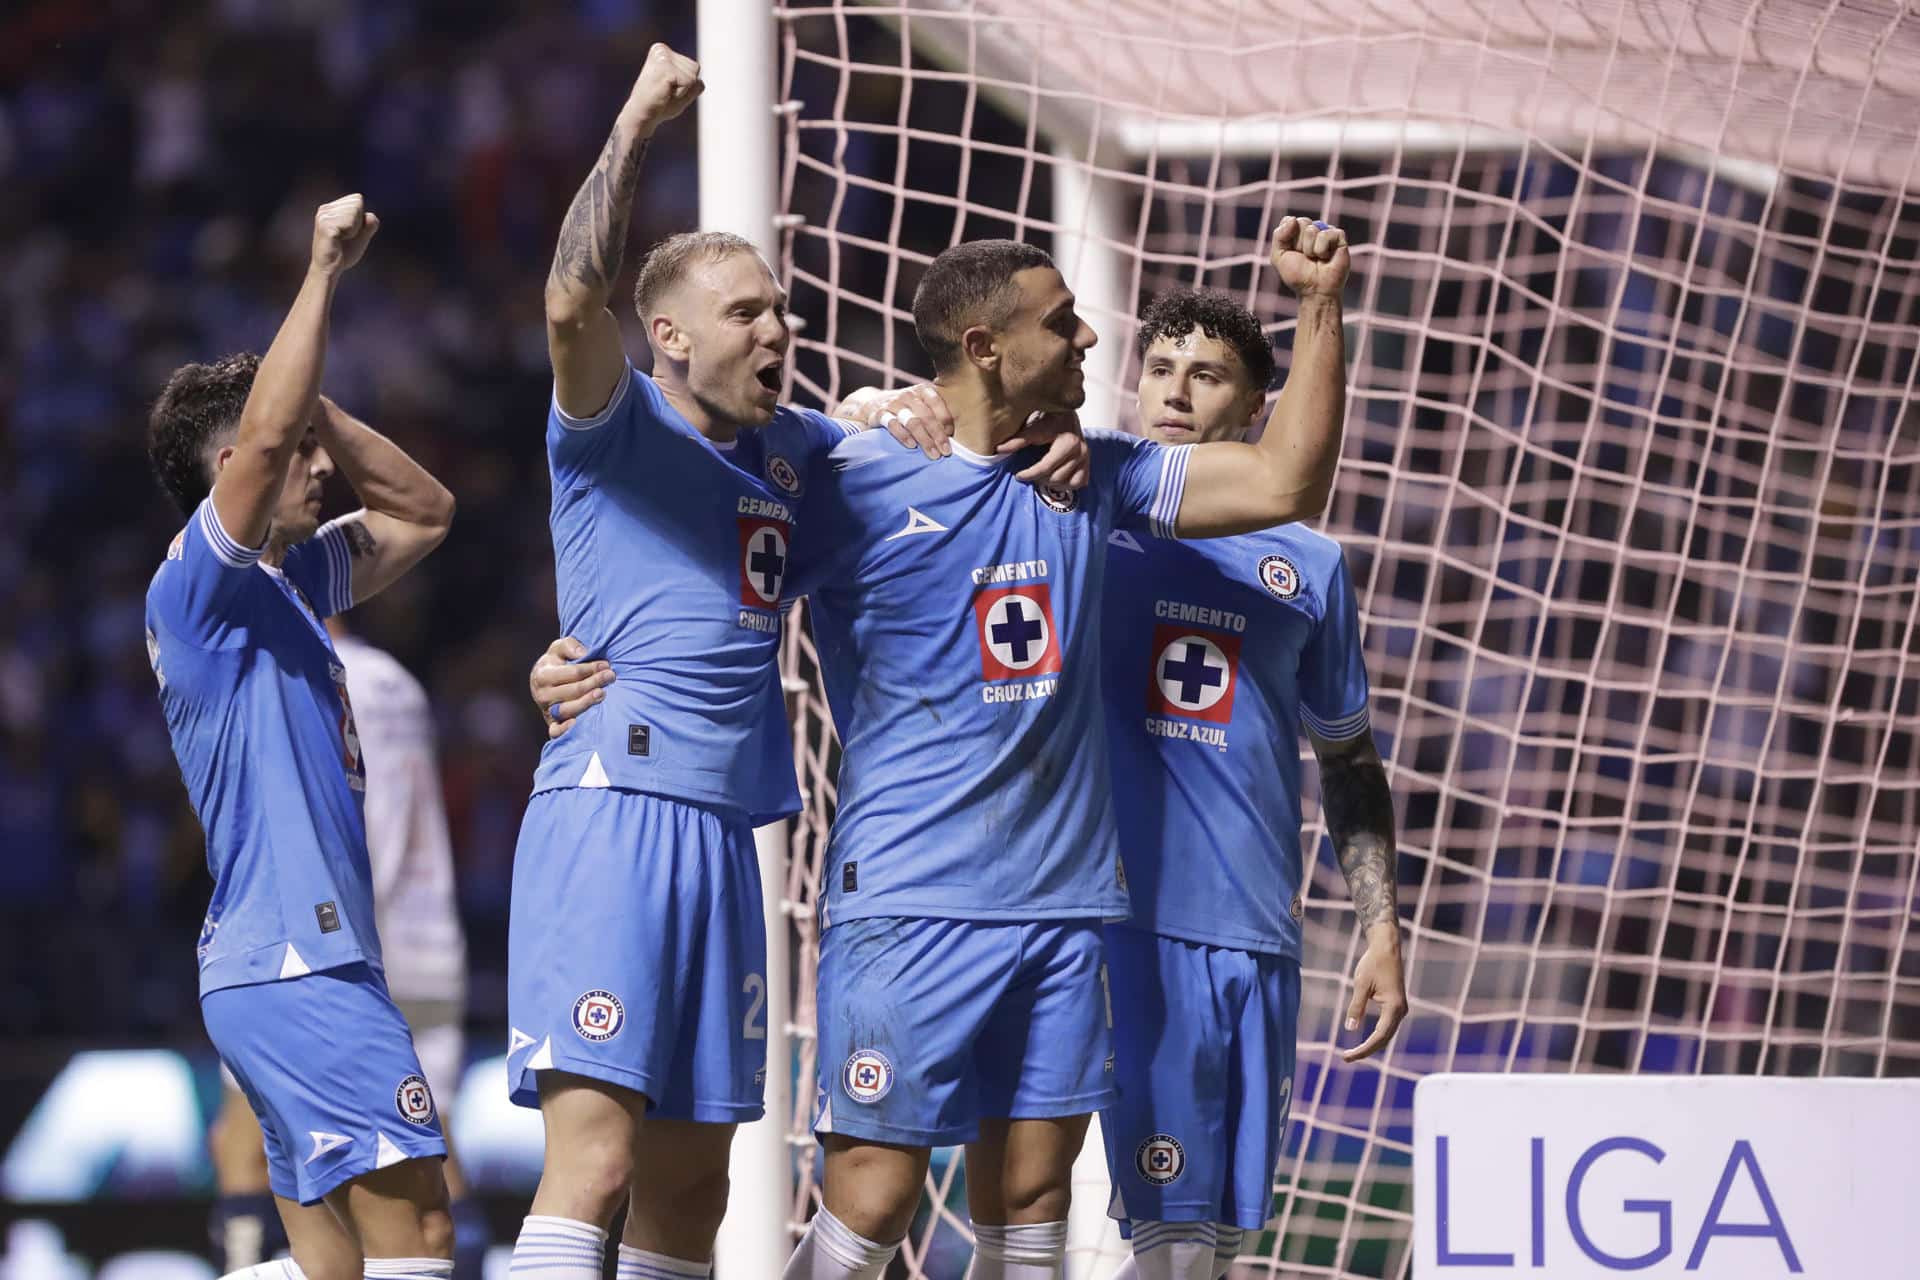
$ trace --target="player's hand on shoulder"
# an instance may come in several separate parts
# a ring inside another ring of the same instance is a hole
[[[1034,414],[1020,433],[1002,443],[996,451],[1000,454],[1009,454],[1026,448],[1044,446],[1045,452],[1040,460],[1016,475],[1017,479],[1032,485],[1079,490],[1089,483],[1091,450],[1082,433],[1077,415],[1071,412]]]
[[[1289,216],[1281,219],[1273,233],[1271,243],[1271,262],[1286,286],[1301,297],[1313,294],[1337,298],[1343,290],[1350,270],[1350,257],[1346,235],[1340,228],[1303,217]]]
[[[604,699],[604,688],[614,682],[615,675],[607,661],[586,662],[587,647],[573,637],[562,637],[554,641],[535,663],[529,674],[530,695],[546,721],[549,738],[557,738],[571,728],[575,718]]]
[[[853,404],[857,415],[851,419],[866,427],[884,429],[903,447],[920,449],[927,458],[936,460],[951,453],[951,439],[955,424],[951,413],[935,384],[928,382],[892,391],[865,389],[853,393],[843,405]]]
[[[651,46],[646,60],[630,92],[629,105],[639,113],[647,129],[681,115],[704,90],[699,63],[694,59],[678,53],[665,44],[657,42]]]
[[[380,219],[367,208],[363,195],[356,193],[345,196],[321,206],[316,212],[311,254],[312,267],[326,274],[337,275],[349,269],[359,261],[379,228]]]

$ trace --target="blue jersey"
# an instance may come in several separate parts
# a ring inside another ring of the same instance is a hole
[[[201,993],[379,959],[362,806],[364,775],[344,672],[320,619],[353,603],[346,541],[337,522],[289,551],[278,570],[260,564],[260,550],[243,548],[225,532],[208,498],[174,539],[147,592],[146,640],[176,758],[205,834],[214,890],[199,946]]]
[[[831,709],[843,744],[838,807],[828,853],[822,915],[829,924],[868,915],[1027,921],[1043,918],[1117,918],[1127,913],[1125,881],[1118,859],[1102,723],[1100,605],[1108,534],[1121,524],[1170,534],[1184,483],[1187,453],[1115,432],[1089,432],[1093,480],[1079,494],[1017,482],[1012,459],[980,457],[955,443],[953,455],[932,462],[878,432],[843,442],[817,466],[797,552]]]
[[[1191,942],[1299,957],[1298,896],[1302,886],[1299,727],[1332,741],[1350,740],[1368,729],[1368,688],[1351,580],[1339,544],[1300,525],[1293,524],[1236,537],[1184,543],[1118,534],[1110,544],[1109,587],[1105,601],[1107,725],[1113,756],[1116,807],[1133,896],[1132,927]]]
[[[691,426],[647,375],[630,369],[604,410],[593,419],[572,419],[552,405],[546,434],[553,492],[551,518],[561,630],[589,646],[589,660],[609,660],[618,679],[567,735],[548,741],[536,774],[534,792],[580,786],[608,786],[742,811],[756,824],[796,812],[799,801],[777,664],[783,596],[795,516],[809,459],[855,429],[814,412],[781,407],[766,429],[742,431],[733,447],[716,447]]]

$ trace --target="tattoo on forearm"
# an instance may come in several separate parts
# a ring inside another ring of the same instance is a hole
[[[580,287],[596,293],[608,291],[618,274],[641,165],[648,146],[648,139],[636,139],[621,152],[619,129],[610,136],[595,165],[574,198],[565,217],[550,272],[549,284]]]
[[[1321,787],[1325,817],[1361,928],[1397,920],[1396,853],[1392,801],[1383,766],[1370,750],[1361,755],[1321,758]]]
[[[350,556],[355,559],[367,558],[373,555],[377,549],[377,542],[373,535],[360,520],[354,520],[342,524],[341,529],[347,544]]]

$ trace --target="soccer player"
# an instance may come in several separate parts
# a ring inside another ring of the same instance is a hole
[[[1381,1009],[1371,1036],[1342,1055],[1349,1063],[1374,1054],[1392,1038],[1407,1010],[1395,897],[1393,800],[1368,724],[1368,688],[1350,576],[1339,544],[1297,523],[1276,528],[1207,542],[1117,538],[1111,543],[1105,612],[1107,728],[1122,849],[1131,878],[1132,918],[1108,926],[1107,954],[1119,1017],[1115,1030],[1119,1100],[1102,1115],[1117,1217],[1129,1217],[1133,1256],[1117,1276],[1157,1280],[1208,1280],[1225,1275],[1243,1235],[1267,1222],[1292,1090],[1300,984],[1302,866],[1299,737],[1303,725],[1317,757],[1325,819],[1365,940],[1345,1027],[1356,1031],[1371,1001]],[[1244,439],[1263,407],[1274,360],[1256,317],[1223,295],[1180,290],[1159,297],[1142,316],[1138,394],[1143,433],[1161,443]]]
[[[464,1056],[465,940],[454,892],[454,866],[434,741],[432,714],[424,688],[395,658],[352,634],[339,614],[327,619],[327,629],[343,666],[369,784],[363,807],[387,987],[408,1024],[449,1145],[443,1171],[451,1196],[456,1280],[478,1280],[489,1233],[481,1204],[464,1198],[465,1184],[452,1144],[448,1102],[457,1090]],[[268,1258],[287,1244],[272,1201],[261,1130],[236,1082],[230,1078],[210,1145],[218,1188],[212,1232],[215,1252],[230,1270]]]
[[[648,139],[702,92],[697,63],[655,43],[596,165],[567,211],[544,295],[555,389],[546,429],[560,618],[605,679],[573,732],[546,744],[516,850],[509,946],[509,1082],[515,1102],[541,1107],[547,1136],[542,1178],[514,1252],[513,1275],[578,1280],[600,1275],[610,1220],[628,1205],[618,1273],[632,1280],[706,1276],[728,1189],[727,1158],[735,1125],[761,1115],[765,1066],[765,933],[752,828],[800,807],[777,667],[784,579],[808,470],[856,427],[775,403],[789,340],[785,293],[747,240],[721,233],[676,234],[652,248],[639,271],[633,303],[653,356],[653,377],[631,367],[609,302]],[[1057,454],[1071,465],[1071,438]]]
[[[201,1002],[207,1032],[264,1128],[270,1183],[292,1244],[293,1264],[272,1269],[313,1279],[450,1276],[450,1227],[439,1161],[445,1150],[430,1089],[381,971],[361,799],[365,775],[344,672],[322,620],[381,590],[441,542],[454,512],[451,494],[393,444],[318,395],[330,308],[340,277],[361,258],[379,223],[355,194],[318,210],[306,280],[264,359],[241,355],[176,370],[152,411],[148,451],[160,483],[188,518],[150,584],[145,615],[147,647],[182,774],[205,831],[214,891],[199,943]],[[318,528],[323,486],[337,464],[366,506]]]

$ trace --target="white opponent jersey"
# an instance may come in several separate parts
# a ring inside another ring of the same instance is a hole
[[[368,780],[364,808],[377,923],[390,993],[399,1000],[464,1000],[465,940],[457,909],[453,859],[436,752],[432,715],[424,688],[395,658],[355,637],[345,636],[335,641],[353,703]]]

